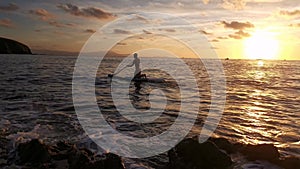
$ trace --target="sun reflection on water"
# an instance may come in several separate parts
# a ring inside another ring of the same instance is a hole
[[[247,123],[240,125],[241,130],[249,134],[247,134],[243,136],[244,138],[244,142],[247,144],[260,144],[267,143],[269,142],[261,138],[264,137],[269,138],[274,136],[274,132],[277,132],[268,128],[268,123],[267,125],[268,117],[268,109],[261,107],[265,104],[261,102],[261,97],[265,95],[264,91],[256,89],[254,89],[252,93],[248,96],[255,99],[256,100],[251,103],[253,104],[244,107],[244,112],[247,117],[247,119],[249,119]]]
[[[261,60],[260,59],[257,63],[257,66],[261,67],[264,66],[264,62]]]
[[[299,119],[298,109],[299,105],[297,101],[298,95],[299,84],[297,80],[299,79],[298,74],[299,71],[293,61],[288,63],[269,60],[248,60],[244,62],[244,66],[232,67],[232,65],[228,65],[233,75],[229,76],[229,90],[228,94],[229,102],[228,106],[224,113],[224,119],[220,126],[220,130],[217,134],[223,136],[225,132],[227,138],[236,140],[245,144],[273,144],[284,154],[292,154],[299,157],[300,140],[299,139]],[[294,147],[293,152],[289,151]],[[237,82],[242,82],[238,86]]]
[[[260,80],[258,79],[263,79],[265,77],[265,73],[261,71],[256,71],[255,73],[255,77],[254,75],[255,79]]]
[[[253,63],[253,69],[252,69],[248,71],[247,72],[248,76],[252,79],[256,80],[261,81],[266,78],[267,75],[265,71],[266,66],[264,62],[265,61],[259,60],[257,62]]]

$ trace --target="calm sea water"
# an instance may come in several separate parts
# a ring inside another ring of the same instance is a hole
[[[291,155],[300,157],[300,82],[300,61],[274,61],[242,60],[222,60],[227,81],[226,92],[226,104],[222,118],[214,135],[227,138],[235,142],[258,144],[263,143],[271,143],[276,145],[283,156]],[[20,141],[38,137],[48,144],[52,144],[60,140],[64,140],[89,146],[91,143],[84,133],[74,112],[72,98],[72,77],[76,57],[36,55],[1,55],[0,60],[0,101],[0,125],[1,129],[0,135],[14,141]],[[146,70],[147,75],[151,77],[166,77],[168,83],[142,83],[138,92],[133,84],[129,87],[129,94],[130,102],[138,109],[146,109],[150,108],[148,93],[154,89],[161,89],[169,99],[163,115],[152,123],[142,126],[124,119],[117,112],[110,95],[110,82],[106,74],[112,73],[122,58],[110,58],[104,60],[97,74],[96,83],[96,94],[98,104],[107,121],[117,130],[131,136],[138,137],[147,137],[156,135],[168,129],[176,119],[180,108],[180,99],[178,95],[179,88],[171,77],[163,72],[154,70]],[[211,102],[210,83],[206,70],[199,59],[183,59],[194,73],[198,86],[201,99],[198,117],[193,128],[188,136],[199,135]],[[153,100],[159,103],[161,96],[156,96]],[[195,92],[191,91],[191,97],[195,97]],[[142,59],[142,65],[147,63]],[[178,77],[183,79],[186,77]]]

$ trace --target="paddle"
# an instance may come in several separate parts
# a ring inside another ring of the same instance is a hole
[[[129,66],[125,66],[125,67],[121,69],[117,72],[113,74],[108,74],[108,78],[109,76],[110,78],[119,73],[123,70]]]

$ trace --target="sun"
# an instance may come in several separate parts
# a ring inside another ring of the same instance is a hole
[[[257,31],[250,37],[244,40],[244,53],[246,57],[246,58],[251,59],[277,59],[279,54],[279,42],[276,38],[274,34],[266,31]]]

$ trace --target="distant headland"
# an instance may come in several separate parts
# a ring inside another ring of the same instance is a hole
[[[32,54],[31,49],[26,45],[14,40],[1,37],[0,38],[0,54]]]

